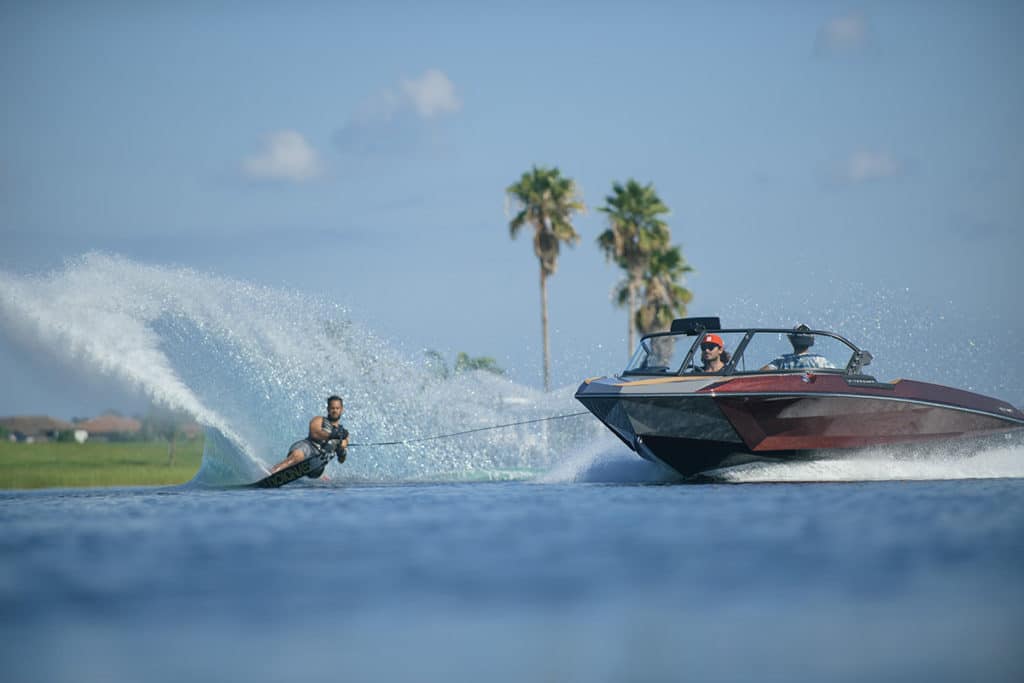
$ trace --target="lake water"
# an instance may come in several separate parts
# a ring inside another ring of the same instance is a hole
[[[458,681],[899,680],[1024,681],[1024,478],[934,481],[706,484],[557,483],[299,484],[276,490],[210,490],[193,485],[169,489],[59,490],[0,493],[0,603],[4,681],[235,681],[444,680]]]

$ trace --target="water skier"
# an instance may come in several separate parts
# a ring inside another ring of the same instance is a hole
[[[271,475],[317,454],[327,454],[332,446],[330,442],[334,441],[338,462],[343,463],[347,457],[348,433],[339,420],[344,410],[342,398],[333,394],[327,400],[327,416],[316,416],[311,419],[309,425],[309,434],[307,438],[296,442],[290,447],[286,459],[272,468]],[[323,471],[323,466],[307,475],[314,478],[319,477]]]

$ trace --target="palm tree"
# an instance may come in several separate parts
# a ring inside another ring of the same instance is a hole
[[[653,254],[645,277],[643,301],[636,314],[636,325],[642,334],[668,330],[673,319],[686,316],[686,306],[692,299],[692,293],[681,284],[684,275],[693,271],[682,255],[680,247],[674,246]]]
[[[460,351],[456,356],[453,367],[450,371],[444,358],[440,352],[428,348],[424,353],[426,360],[426,369],[441,379],[447,379],[453,374],[458,374],[470,371],[480,370],[499,375],[505,375],[505,370],[498,366],[495,358],[486,356],[472,357],[468,353]]]
[[[454,371],[457,374],[469,371],[484,371],[499,375],[504,375],[504,370],[499,366],[494,358],[485,356],[477,357],[472,357],[464,352],[458,352],[455,362]]]
[[[613,194],[605,197],[606,204],[598,209],[608,215],[609,227],[600,234],[597,241],[608,261],[613,261],[626,272],[626,278],[617,285],[614,293],[617,305],[628,307],[628,351],[633,352],[637,297],[653,254],[666,248],[670,238],[669,228],[661,216],[669,214],[669,209],[658,196],[652,184],[642,185],[630,178],[624,186],[620,183],[613,183]]]
[[[544,389],[550,391],[550,355],[548,329],[547,290],[547,278],[555,273],[561,243],[576,244],[580,239],[571,222],[574,214],[586,210],[575,182],[571,179],[562,177],[559,169],[533,166],[529,172],[524,173],[518,181],[506,188],[506,194],[517,206],[518,211],[509,224],[510,236],[514,240],[525,224],[534,228],[534,251],[540,262],[541,318],[542,324]]]

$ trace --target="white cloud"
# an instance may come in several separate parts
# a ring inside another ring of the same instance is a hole
[[[866,45],[868,37],[868,26],[866,18],[858,13],[832,19],[819,28],[815,45],[816,52],[820,54],[836,54],[853,52],[862,48]]]
[[[402,79],[400,86],[402,92],[410,102],[417,113],[424,118],[430,118],[438,114],[455,112],[461,109],[462,102],[455,93],[454,85],[443,72],[436,69],[429,69],[418,79],[408,80]]]
[[[269,180],[282,180],[296,182],[303,182],[315,178],[321,174],[321,164],[315,150],[300,133],[292,130],[282,130],[268,134],[264,142],[264,148],[255,156],[243,160],[242,171],[250,178]]]
[[[386,88],[372,95],[359,106],[354,117],[354,122],[358,125],[366,125],[382,121],[388,121],[400,114],[411,113],[422,119],[431,119],[441,114],[458,112],[461,108],[463,103],[456,93],[454,84],[442,71],[432,68],[425,71],[421,77],[410,79],[402,78],[396,87]]]
[[[398,157],[402,158],[443,155],[451,148],[446,136],[445,117],[461,110],[463,104],[452,81],[440,70],[431,68],[414,78],[401,78],[396,84],[375,93],[363,101],[355,110],[351,118],[335,133],[334,140],[340,152],[349,155],[372,157]]]
[[[902,165],[887,151],[875,151],[859,150],[851,155],[842,165],[839,174],[842,180],[848,183],[858,184],[875,180],[890,178],[899,175],[902,170]]]

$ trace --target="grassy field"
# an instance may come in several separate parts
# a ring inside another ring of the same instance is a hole
[[[199,468],[203,447],[203,438],[177,442],[174,466],[168,466],[167,444],[162,442],[138,442],[116,443],[88,442],[84,444],[52,442],[29,444],[0,441],[0,489],[29,489],[55,487],[97,487],[171,485],[183,483],[191,479]]]

